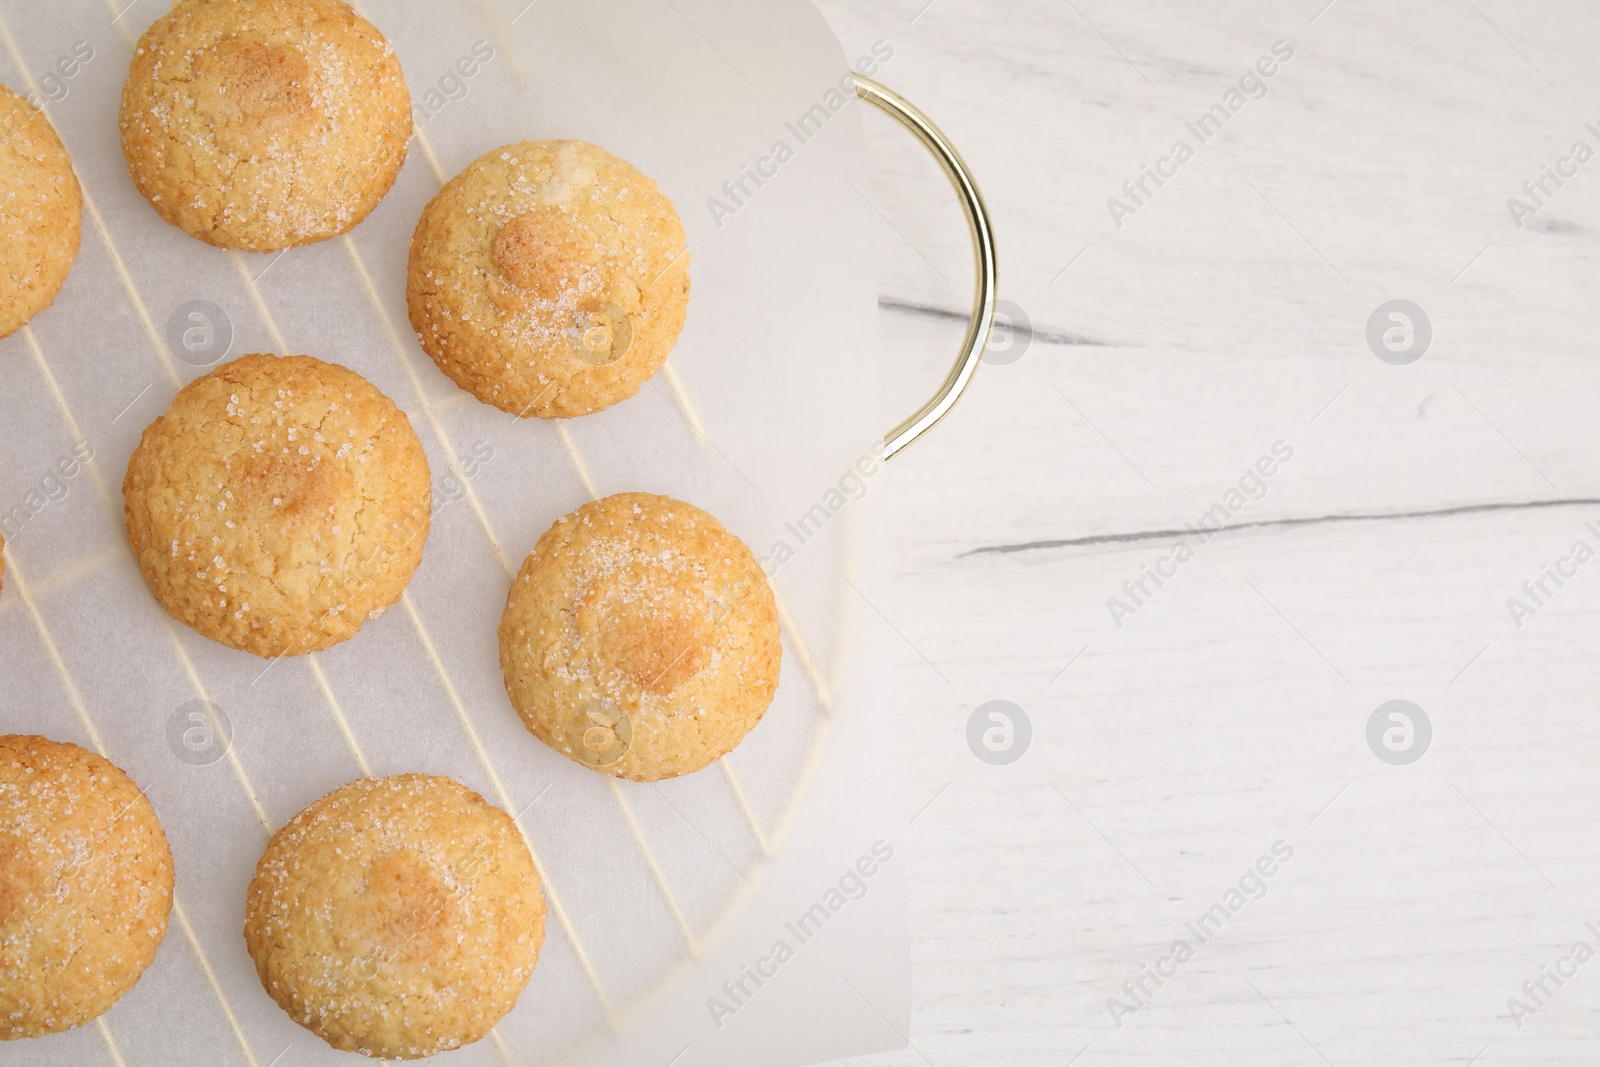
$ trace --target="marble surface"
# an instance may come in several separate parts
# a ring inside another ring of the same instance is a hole
[[[1600,796],[1594,655],[1600,628],[1600,489],[1595,287],[1600,205],[1600,83],[1591,56],[1600,9],[1583,3],[1168,0],[821,0],[849,55],[893,47],[878,77],[922,106],[958,142],[989,196],[1002,246],[1002,294],[1028,317],[945,423],[895,461],[887,485],[896,517],[892,603],[910,838],[913,1010],[907,1049],[856,1064],[1591,1064],[1600,1020],[1600,868],[1593,846]],[[944,179],[903,130],[868,114],[879,230],[886,428],[932,390],[958,341],[971,286],[967,236]],[[981,761],[967,742],[969,717],[990,700],[1014,701],[1032,724],[1026,755],[1004,766]],[[1416,361],[1420,333],[1379,309],[1395,299],[1421,309],[1432,337]]]

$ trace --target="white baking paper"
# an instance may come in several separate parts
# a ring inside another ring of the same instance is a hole
[[[292,1023],[262,991],[241,938],[245,890],[270,828],[361,771],[445,773],[514,811],[538,854],[552,905],[545,948],[532,982],[490,1039],[439,1058],[451,1064],[790,1065],[902,1045],[908,1012],[905,861],[897,794],[880,520],[886,477],[868,449],[878,439],[873,220],[857,105],[837,92],[848,59],[806,0],[391,0],[364,10],[396,47],[414,97],[421,135],[393,191],[353,236],[269,257],[214,250],[165,225],[135,191],[119,155],[116,110],[134,39],[166,8],[160,0],[5,0],[0,80],[43,101],[72,155],[88,198],[81,254],[56,304],[0,345],[0,528],[8,543],[0,622],[0,729],[97,745],[147,790],[174,848],[179,908],[155,964],[99,1024],[44,1039],[0,1044],[0,1064],[296,1067],[350,1061]],[[430,456],[437,510],[424,561],[404,602],[325,655],[270,663],[214,645],[166,619],[143,584],[121,529],[120,479],[141,431],[226,343],[228,356],[283,348],[347,364],[406,409]],[[502,689],[494,635],[513,568],[554,519],[589,499],[591,490],[669,493],[711,510],[761,555],[783,557],[774,581],[790,613],[779,695],[762,723],[722,767],[656,786],[614,782],[550,752],[523,729]],[[666,372],[617,408],[564,425],[511,419],[460,392],[425,358],[405,322],[404,273],[408,237],[438,183],[493,146],[537,137],[589,139],[652,174],[678,205],[691,239],[693,294],[687,327]],[[229,734],[225,750],[200,699],[212,702]]]

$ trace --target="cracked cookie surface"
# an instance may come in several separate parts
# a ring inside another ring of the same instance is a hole
[[[295,1020],[335,1048],[384,1059],[417,1059],[478,1041],[511,1009],[534,971],[543,938],[545,903],[529,849],[511,818],[450,778],[408,774],[353,781],[308,806],[277,832],[259,862],[247,896],[244,938],[266,992]]]
[[[156,598],[172,616],[214,641],[264,657],[313,653],[345,640],[398,600],[422,556],[432,511],[427,458],[406,416],[373,385],[349,369],[305,356],[249,355],[222,366],[181,389],[168,411],[146,429],[124,479],[125,516],[133,550]]]
[[[450,379],[481,400],[520,417],[565,418],[591,414],[633,396],[667,359],[685,323],[690,289],[687,239],[676,209],[652,179],[598,147],[576,140],[513,143],[485,154],[450,181],[425,210],[411,241],[406,294],[410,321],[424,349]]]
[[[49,121],[18,94],[0,86],[0,188],[6,192],[0,199],[0,337],[9,336],[55,300],[75,260],[81,240],[82,192],[66,150]]]
[[[163,219],[199,239],[221,247],[260,252],[297,246],[347,233],[362,221],[391,187],[405,159],[412,128],[411,102],[396,55],[381,34],[340,0],[179,0],[139,41],[123,91],[120,114],[122,149],[135,185]]]
[[[173,864],[168,842],[152,807],[135,783],[109,761],[78,746],[36,736],[0,735],[0,1040],[34,1037],[78,1027],[98,1016],[134,986],[155,955],[165,935],[172,900]]]
[[[697,771],[730,752],[759,721],[775,696],[782,662],[776,598],[750,549],[705,511],[668,497],[627,492],[589,504],[560,519],[542,536],[514,579],[499,631],[501,666],[510,699],[529,730],[557,752],[606,774],[641,781],[654,781]]]

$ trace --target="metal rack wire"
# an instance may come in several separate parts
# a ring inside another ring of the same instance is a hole
[[[940,159],[962,198],[972,224],[978,265],[978,290],[973,322],[957,362],[939,395],[885,439],[892,456],[947,413],[969,381],[981,353],[993,307],[995,278],[993,242],[982,200],[958,156],[935,127],[900,98],[866,79],[858,79],[861,95],[912,128]],[[339,238],[352,269],[380,322],[392,358],[405,375],[434,437],[453,471],[461,472],[460,459],[417,366],[414,352],[386,306],[353,237]],[[401,597],[406,616],[501,807],[509,813],[517,809],[414,599],[408,591]],[[10,576],[88,740],[103,757],[111,754],[45,616],[26,570],[8,549],[6,555]],[[87,182],[82,183],[85,212],[108,257],[149,344],[174,390],[185,384]],[[591,987],[604,1017],[614,1029],[620,1013],[581,941],[554,880],[519,818],[516,823],[533,857],[553,915]],[[702,947],[620,783],[610,778],[610,792],[693,958]],[[172,912],[247,1063],[262,1066],[177,891]],[[775,583],[783,632],[811,688],[820,717],[812,753],[824,742],[832,690]],[[355,764],[366,777],[373,769],[316,653],[301,658]],[[25,326],[20,335],[67,431],[76,440],[87,439],[33,329]],[[227,253],[260,321],[280,353],[291,352],[268,301],[240,252]],[[720,761],[725,781],[763,857],[771,854],[774,833],[760,823],[731,761]],[[264,836],[277,829],[237,750],[230,744],[223,755]],[[208,689],[173,622],[163,614],[161,623],[176,658],[202,707],[213,708]],[[509,583],[516,573],[472,484],[463,477],[464,498]],[[703,445],[715,449],[682,382],[669,360],[662,373],[687,426]],[[579,480],[593,499],[600,496],[571,433],[557,422],[556,431]],[[0,39],[30,89],[44,99],[4,15],[0,13]],[[120,509],[97,460],[85,465],[104,508],[119,525]],[[447,180],[424,130],[416,131],[416,143],[439,187]],[[125,1060],[104,1015],[94,1021],[113,1064],[125,1067]],[[112,0],[102,0],[131,50],[136,39]],[[125,552],[83,563],[84,572],[131,557]],[[496,1030],[491,1035],[505,1063],[513,1062],[507,1043]],[[814,757],[803,771],[790,800],[803,791]]]

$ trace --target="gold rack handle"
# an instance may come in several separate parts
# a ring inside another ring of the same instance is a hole
[[[983,357],[993,325],[997,295],[998,268],[993,229],[986,203],[963,158],[941,130],[923,113],[904,98],[871,78],[854,74],[857,96],[883,111],[911,131],[936,158],[953,185],[966,214],[974,247],[976,273],[974,307],[963,345],[952,368],[937,393],[916,412],[892,430],[884,439],[885,459],[891,458],[924,434],[957,404]]]

